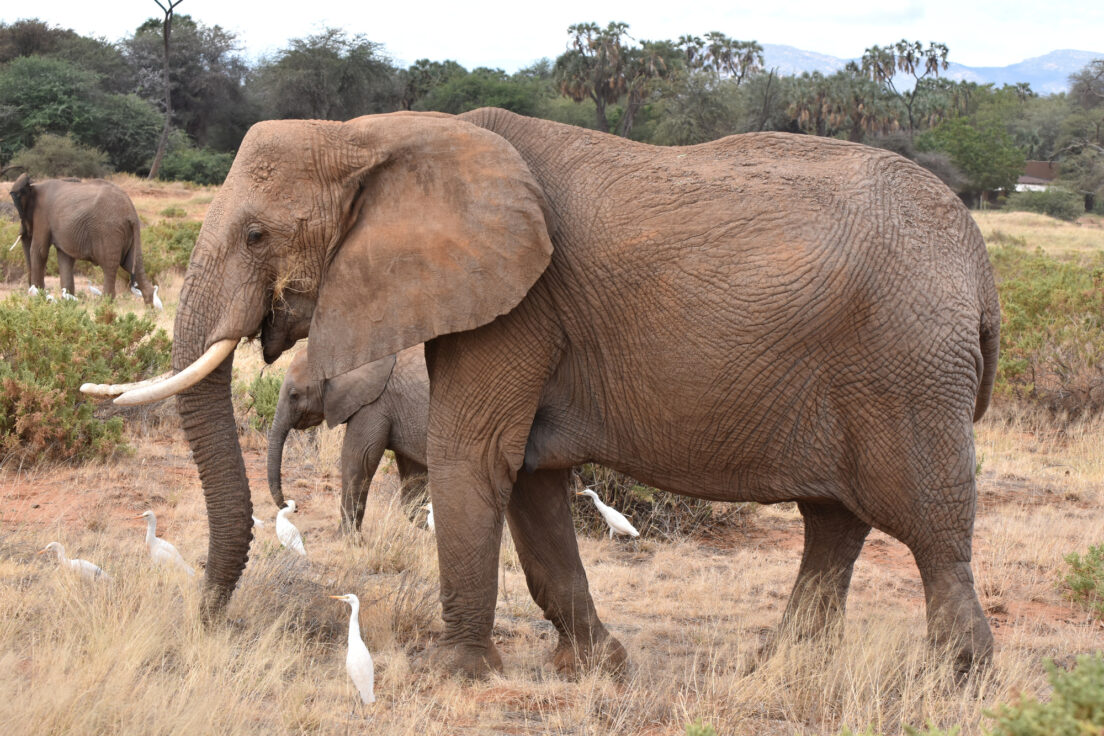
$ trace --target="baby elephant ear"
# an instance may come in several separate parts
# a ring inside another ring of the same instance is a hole
[[[332,378],[363,364],[443,334],[474,329],[515,308],[551,261],[552,246],[545,221],[543,193],[518,152],[501,136],[450,116],[397,113],[359,118],[343,125],[353,156],[360,155],[366,163],[356,173],[345,235],[331,250],[322,278],[310,331],[311,372],[316,379]]]
[[[331,428],[347,421],[359,409],[376,401],[385,389],[396,362],[396,355],[391,355],[382,359],[368,363],[323,382],[322,392],[324,416],[327,424]]]

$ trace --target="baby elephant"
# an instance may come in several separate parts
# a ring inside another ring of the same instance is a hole
[[[270,491],[277,506],[284,506],[281,482],[282,449],[290,429],[306,429],[318,425],[325,419],[330,427],[347,422],[341,458],[342,485],[341,528],[345,533],[360,529],[369,487],[385,448],[394,452],[402,485],[402,502],[409,507],[425,490],[426,448],[429,384],[423,349],[420,345],[384,359],[370,363],[330,381],[324,398],[319,383],[311,381],[306,350],[300,352],[293,360],[284,379],[273,424],[269,433],[268,474]]]

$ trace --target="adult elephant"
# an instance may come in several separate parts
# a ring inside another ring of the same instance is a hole
[[[45,269],[51,243],[56,246],[61,286],[75,294],[74,270],[75,260],[87,260],[103,268],[103,295],[114,297],[117,271],[120,266],[128,272],[131,282],[139,287],[147,306],[153,302],[154,290],[143,269],[140,236],[140,222],[132,202],[122,189],[105,180],[51,179],[33,182],[27,174],[23,174],[13,183],[10,194],[21,220],[20,234],[27,266],[29,285],[44,289]]]
[[[324,419],[330,427],[346,423],[341,456],[342,491],[341,510],[341,527],[344,532],[360,531],[370,484],[386,448],[394,452],[401,483],[400,497],[407,507],[423,496],[426,476],[426,440],[429,397],[429,383],[422,346],[417,346],[380,360],[367,363],[331,381],[323,399],[322,384],[310,378],[307,351],[298,352],[290,365],[283,381],[275,414],[268,436],[268,480],[270,492],[277,507],[284,507],[281,476],[284,445],[291,428],[302,430],[319,425]]]
[[[693,147],[660,148],[492,108],[456,116],[399,112],[342,122],[270,120],[251,128],[202,228],[187,274],[176,321],[173,363],[182,375],[118,400],[129,404],[180,392],[178,408],[201,475],[209,513],[208,604],[222,605],[240,577],[251,538],[250,499],[229,396],[233,347],[274,313],[294,309],[293,323],[309,324],[311,374],[326,385],[359,366],[424,340],[431,389],[427,454],[436,524],[445,633],[435,654],[451,670],[477,675],[501,666],[492,635],[501,522],[508,520],[531,593],[560,634],[554,660],[565,671],[594,656],[617,668],[626,655],[597,617],[574,537],[567,493],[570,466],[593,460],[659,488],[712,500],[796,501],[805,522],[805,551],[784,621],[800,633],[818,630],[841,613],[855,560],[872,525],[909,545],[924,583],[930,639],[951,646],[961,667],[991,655],[992,637],[975,592],[970,562],[976,491],[972,421],[984,414],[990,397],[998,351],[999,307],[988,253],[967,209],[937,178],[896,154],[835,140],[773,133],[740,135]]]

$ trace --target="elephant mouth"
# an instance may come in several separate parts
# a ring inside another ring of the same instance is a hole
[[[281,300],[278,306],[272,299],[261,325],[260,335],[263,357],[266,363],[271,364],[298,341],[308,336],[315,302],[304,297],[289,295]]]

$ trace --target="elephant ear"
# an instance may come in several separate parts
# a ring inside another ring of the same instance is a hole
[[[342,125],[353,155],[367,161],[349,177],[352,183],[345,233],[329,252],[310,329],[312,375],[317,379],[333,378],[363,364],[443,334],[474,329],[515,308],[551,261],[552,246],[546,223],[543,193],[518,152],[501,136],[450,116],[408,112],[359,118]]]
[[[324,414],[327,425],[331,428],[347,421],[359,409],[374,402],[379,398],[386,387],[396,361],[396,356],[392,355],[360,366],[352,370],[324,381],[322,393]]]

